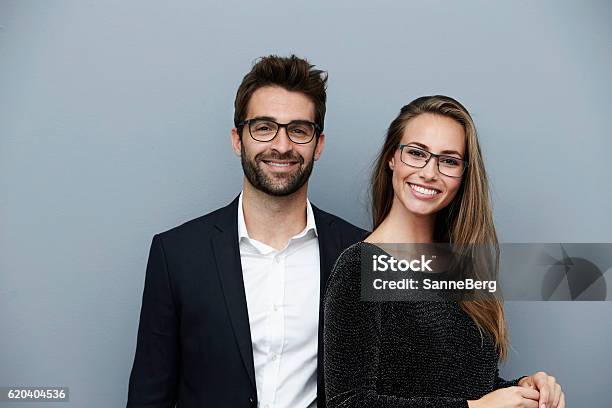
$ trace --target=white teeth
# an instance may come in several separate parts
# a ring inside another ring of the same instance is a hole
[[[272,166],[279,167],[286,167],[290,165],[290,163],[277,163],[269,162],[268,164]]]
[[[423,187],[412,184],[409,183],[410,187],[414,190],[422,194],[431,195],[433,196],[434,195],[438,194],[438,191],[424,188]]]

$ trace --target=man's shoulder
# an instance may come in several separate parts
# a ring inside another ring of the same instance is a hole
[[[312,203],[313,211],[318,221],[332,225],[343,233],[355,238],[359,240],[365,236],[369,232],[359,227],[340,217],[320,209],[313,204]]]
[[[208,236],[219,228],[223,227],[227,228],[235,222],[237,226],[237,208],[234,201],[228,205],[217,209],[208,213],[192,219],[157,234],[155,234],[165,241],[179,242],[195,238],[204,238]],[[234,212],[232,207],[236,207]]]

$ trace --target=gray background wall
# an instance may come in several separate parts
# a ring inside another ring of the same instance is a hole
[[[611,126],[612,102],[612,7],[609,1],[455,1],[401,2],[311,1],[292,4],[282,1],[236,2],[182,1],[0,1],[0,385],[69,385],[72,402],[48,406],[117,407],[124,405],[134,350],[147,253],[152,235],[226,204],[240,191],[240,161],[231,153],[229,139],[235,90],[256,57],[270,53],[303,55],[330,72],[326,150],[313,175],[310,192],[311,201],[364,227],[369,227],[365,191],[369,166],[382,141],[384,131],[401,106],[419,95],[441,93],[456,97],[470,109],[477,123],[493,187],[496,225],[502,242],[612,242]],[[554,374],[565,389],[569,406],[609,407],[612,402],[609,389],[612,372],[612,302],[512,302],[507,304],[513,350],[501,373],[508,377],[543,369]]]

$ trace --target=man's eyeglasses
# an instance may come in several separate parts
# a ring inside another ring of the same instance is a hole
[[[272,120],[255,118],[244,121],[236,124],[240,131],[244,126],[248,126],[250,136],[257,141],[264,142],[268,142],[274,139],[278,133],[279,129],[284,127],[289,138],[293,142],[297,144],[304,144],[309,143],[313,139],[315,135],[321,132],[319,125],[309,121],[299,120],[295,120],[285,124],[278,123]]]
[[[451,177],[461,177],[468,165],[468,161],[452,156],[435,154],[423,149],[417,147],[404,144],[399,144],[400,154],[400,158],[403,163],[412,167],[421,168],[425,167],[431,158],[433,157],[437,158],[438,171],[442,174]]]

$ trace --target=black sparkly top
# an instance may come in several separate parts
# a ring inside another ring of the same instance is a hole
[[[453,301],[403,301],[373,302],[361,301],[360,278],[361,249],[374,250],[379,248],[372,244],[360,242],[346,249],[338,259],[330,277],[324,300],[324,371],[327,408],[346,407],[404,407],[408,408],[441,407],[468,407],[467,400],[475,400],[496,389],[516,385],[519,379],[507,382],[498,376],[498,355],[491,337],[485,332],[482,337],[473,320]]]

